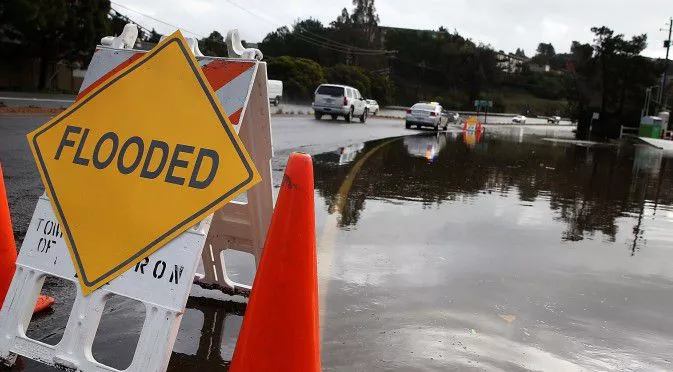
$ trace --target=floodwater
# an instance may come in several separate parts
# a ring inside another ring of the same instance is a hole
[[[325,220],[338,226],[333,232],[326,223],[319,236],[319,271],[321,278],[323,343],[322,354],[324,368],[331,371],[410,370],[507,370],[571,371],[576,370],[672,370],[673,323],[670,318],[673,301],[673,159],[647,147],[601,145],[589,147],[543,140],[542,136],[488,132],[483,138],[457,133],[419,135],[346,147],[343,151],[314,156],[318,207],[327,212]]]
[[[520,129],[488,132],[481,137],[458,132],[430,133],[350,145],[314,157],[323,369],[327,371],[370,371],[375,370],[428,371],[465,370],[494,371],[673,370],[673,324],[669,316],[673,302],[673,159],[657,150],[637,145],[591,145],[544,140],[558,133],[527,134]],[[194,297],[189,300],[168,370],[226,371],[246,307],[237,299],[224,302]],[[140,304],[115,298],[108,303],[92,354],[100,361],[122,369],[129,364],[144,315]],[[53,319],[66,312],[59,308],[54,314],[35,318],[35,336],[48,343],[55,340],[58,328]],[[227,266],[246,281],[253,280],[241,265]],[[64,289],[49,283],[45,289],[49,294],[63,293]],[[43,370],[34,363],[23,360],[25,370]]]

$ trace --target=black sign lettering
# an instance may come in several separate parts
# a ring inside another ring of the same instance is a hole
[[[166,268],[166,264],[164,261],[158,260],[160,261],[157,261],[154,267],[153,274],[154,278],[160,279],[161,278],[162,278],[165,272]],[[158,274],[157,271],[161,265],[161,270]]]
[[[52,244],[56,245],[56,240],[45,239],[43,237],[39,239],[37,247],[38,252],[43,253],[48,253],[49,250],[52,246]]]
[[[178,282],[182,274],[184,267],[182,266],[174,265],[174,270],[171,274],[169,282],[174,282],[175,284],[179,284]]]
[[[140,177],[151,179],[157,178],[161,173],[166,163],[169,151],[169,145],[165,142],[156,140],[152,140],[148,149],[147,156],[140,174]],[[161,159],[156,169],[151,171],[149,169],[152,160],[156,150],[161,150]]]
[[[115,171],[125,175],[135,173],[141,178],[148,180],[155,180],[196,189],[204,189],[210,186],[215,179],[219,167],[220,161],[218,152],[212,149],[195,147],[187,144],[177,144],[173,145],[161,140],[153,139],[144,139],[139,136],[132,136],[122,140],[117,133],[111,131],[100,135],[90,129],[71,125],[66,127],[54,157],[58,161],[67,147],[72,149],[72,158],[68,160],[77,165],[94,167],[100,171],[107,168],[116,160]]]
[[[94,166],[98,169],[103,169],[107,167],[113,160],[116,154],[119,142],[119,138],[115,133],[111,132],[107,132],[100,138],[96,144],[94,149],[92,158]],[[108,139],[112,142],[112,147],[109,154],[107,158],[101,161],[99,156],[101,148]]]
[[[195,148],[193,146],[178,144],[175,148],[166,176],[165,181],[171,183],[179,185],[184,185],[185,178],[174,176],[175,168],[185,168],[188,166],[188,162],[184,160],[179,159],[180,153],[187,153],[192,154]]]
[[[73,147],[75,143],[73,140],[68,140],[68,135],[71,133],[80,133],[83,128],[68,125],[66,128],[54,158],[55,160],[59,160],[64,147]]]
[[[159,280],[166,280],[172,284],[179,284],[184,270],[184,266],[175,264],[173,264],[173,270],[170,269],[171,264],[168,263],[162,260],[158,260],[152,264],[149,257],[146,257],[135,265],[134,272],[144,275],[146,273],[144,269],[149,265],[153,266],[152,277]],[[171,275],[165,275],[167,268]],[[149,276],[150,272],[148,269],[147,273]]]
[[[133,136],[126,141],[122,146],[120,150],[118,159],[117,164],[120,173],[125,174],[129,174],[133,172],[139,165],[143,155],[144,147],[144,143],[142,139],[137,136]],[[136,145],[137,149],[137,153],[135,158],[132,163],[128,167],[124,165],[124,161],[128,150],[131,145]]]
[[[43,234],[48,235],[50,235],[52,232],[54,225],[55,224],[51,221],[47,221],[45,224],[43,232]]]
[[[207,187],[213,180],[217,171],[219,162],[219,158],[218,153],[214,151],[209,149],[201,148],[198,154],[196,162],[190,179],[189,186],[194,188],[203,189]],[[210,158],[211,167],[206,178],[202,181],[197,180],[198,175],[203,162],[204,157]]]
[[[73,163],[85,166],[89,164],[89,159],[83,158],[81,157],[82,151],[90,130],[87,128],[88,129],[84,129],[81,140],[75,154],[73,159]]]
[[[147,257],[143,259],[143,261],[137,263],[134,271],[137,272],[140,270],[140,274],[144,274],[144,271],[145,265],[146,267],[149,262],[149,258]]]

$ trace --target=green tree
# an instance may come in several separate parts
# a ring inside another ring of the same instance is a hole
[[[622,34],[618,34],[608,27],[603,26],[590,29],[594,34],[593,44],[582,44],[574,41],[571,47],[572,61],[572,84],[569,90],[569,99],[572,105],[573,113],[579,120],[578,135],[585,136],[592,112],[601,112],[600,118],[593,126],[596,133],[609,137],[618,136],[620,125],[634,126],[638,123],[643,103],[645,88],[657,83],[657,66],[655,62],[640,55],[647,45],[646,34],[637,35],[628,40]]]
[[[153,43],[159,43],[162,35],[155,31],[155,29],[153,28],[147,37],[146,41]]]
[[[364,97],[371,97],[371,81],[363,69],[356,66],[349,66],[342,64],[338,64],[327,69],[326,73],[327,81],[334,84],[340,84],[352,86],[359,90]]]
[[[13,41],[23,46],[27,57],[40,58],[38,88],[43,89],[47,82],[47,67],[51,64],[64,60],[70,63],[79,62],[85,65],[89,61],[96,45],[103,35],[109,34],[110,28],[110,21],[108,17],[110,10],[109,0],[72,1],[68,0],[14,0],[2,2],[0,6],[0,38]]]
[[[208,37],[199,40],[199,48],[204,55],[213,56],[226,57],[228,53],[225,41],[223,36],[217,31],[212,31]]]
[[[536,48],[537,55],[543,56],[548,58],[550,59],[556,55],[555,50],[552,44],[550,43],[539,43],[537,49]]]
[[[312,60],[303,58],[295,58],[288,56],[283,56],[269,59],[267,63],[270,78],[284,81],[284,93],[289,99],[302,102],[306,102],[312,100],[314,90],[321,84],[325,82],[325,71],[319,64]]]
[[[551,43],[539,43],[536,51],[537,53],[532,59],[533,62],[540,65],[551,65],[552,61],[556,55],[554,47]]]
[[[523,49],[517,48],[514,54],[519,57],[527,58]]]
[[[347,8],[344,7],[341,12],[341,13],[336,19],[336,20],[330,23],[331,26],[336,29],[342,29],[352,24],[352,19],[348,12]]]
[[[391,80],[386,74],[382,74],[373,72],[365,72],[369,78],[370,82],[369,94],[365,97],[377,100],[380,105],[387,105],[391,103],[394,92],[394,86]]]
[[[352,1],[354,8],[351,17],[355,27],[360,29],[363,33],[368,46],[373,46],[375,43],[376,32],[378,29],[379,18],[374,4],[374,0],[354,0]]]

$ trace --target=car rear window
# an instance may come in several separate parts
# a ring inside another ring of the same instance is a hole
[[[337,97],[345,95],[344,94],[344,89],[343,87],[331,86],[323,86],[325,85],[318,87],[317,94],[326,95]]]
[[[427,104],[416,104],[412,106],[412,109],[419,110],[426,110],[433,111],[437,108],[436,107],[435,105]]]

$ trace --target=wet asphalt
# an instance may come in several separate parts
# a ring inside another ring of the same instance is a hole
[[[578,371],[615,370],[652,371],[673,369],[670,348],[673,337],[673,325],[668,316],[673,304],[672,244],[673,200],[673,159],[666,154],[638,145],[578,145],[552,140],[572,137],[569,129],[540,126],[533,129],[516,127],[489,128],[483,136],[405,130],[401,121],[372,119],[365,125],[290,117],[272,118],[275,153],[273,168],[274,186],[279,184],[288,154],[297,149],[314,155],[323,370],[332,371],[398,370],[403,371]],[[198,296],[189,300],[168,370],[223,370],[230,360],[246,305],[237,297],[223,302],[204,298],[204,292],[196,290]],[[43,189],[25,141],[25,133],[46,121],[48,117],[0,117],[0,161],[3,165],[16,237],[22,239],[36,201]],[[129,364],[143,316],[138,303],[114,297],[107,305],[93,349],[95,359],[121,369]],[[55,281],[45,284],[45,291],[59,300],[53,312],[32,320],[27,334],[44,342],[55,343],[64,324],[72,290]],[[233,272],[242,281],[253,280],[242,259]],[[24,370],[50,370],[31,361],[20,360]]]

